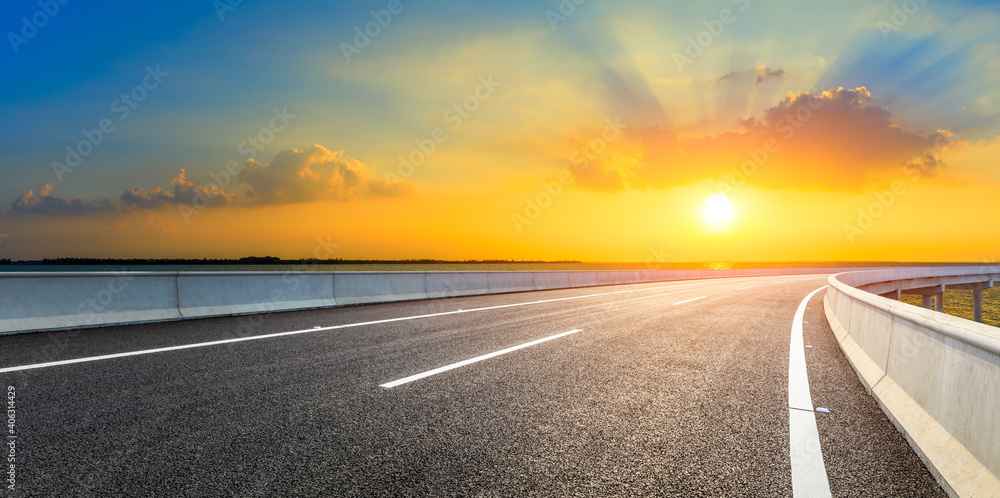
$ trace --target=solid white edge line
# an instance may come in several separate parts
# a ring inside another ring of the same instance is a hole
[[[788,389],[789,397],[789,407],[809,411],[813,410],[808,380],[804,348],[803,331],[803,324],[805,309],[810,299],[826,287],[823,287],[809,294],[800,304],[794,317],[790,337]]]
[[[819,440],[819,436],[814,413],[795,409],[789,409],[790,448],[793,492],[793,497],[832,497]]]
[[[444,312],[338,325],[326,327],[299,330],[205,342],[96,356],[1,368],[0,373],[5,373],[104,360],[219,345],[311,333],[348,328],[451,315],[456,314],[500,309],[514,307],[579,299],[617,294],[718,284],[714,281],[675,285],[668,285],[638,289],[626,289],[626,290],[550,299]],[[628,284],[611,284],[615,285],[630,285]]]
[[[827,287],[825,286],[810,293],[799,305],[792,323],[789,357],[789,437],[793,495],[799,497],[832,497],[823,457],[809,388],[805,357],[803,335],[803,320],[808,301]]]
[[[675,303],[673,303],[673,305],[677,305],[684,304],[690,302],[695,301],[706,298],[708,296],[703,296],[691,299]]]
[[[387,388],[391,388],[454,369],[488,359],[525,348],[582,331],[580,328],[539,339],[491,353],[486,354],[413,375],[394,381],[379,385],[380,387]]]

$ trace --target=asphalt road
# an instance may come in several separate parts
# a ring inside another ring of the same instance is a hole
[[[0,337],[0,368],[224,340],[228,343],[0,373],[0,387],[16,391],[16,488],[4,496],[373,496],[528,496],[576,495],[792,496],[789,430],[789,336],[801,300],[826,283],[826,275],[706,280],[533,292]],[[944,496],[933,478],[862,387],[838,347],[823,313],[823,290],[809,302],[803,333],[812,403],[831,411],[815,415],[829,486],[834,496]],[[568,334],[389,388],[379,386],[448,365],[574,330]],[[259,338],[291,330],[304,333]],[[379,322],[331,329],[324,327]]]

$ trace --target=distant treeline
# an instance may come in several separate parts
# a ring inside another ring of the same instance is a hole
[[[13,261],[8,258],[0,259],[0,265],[40,265],[95,266],[214,265],[265,265],[269,266],[284,265],[472,265],[562,264],[583,265],[591,269],[616,269],[638,265],[644,268],[654,267],[662,269],[745,269],[768,268],[825,268],[858,267],[926,266],[949,266],[956,265],[981,266],[989,263],[953,262],[752,262],[739,262],[727,263],[722,266],[716,263],[698,262],[669,262],[649,264],[637,263],[585,263],[575,260],[544,261],[540,260],[528,260],[478,259],[462,260],[413,259],[385,260],[338,259],[284,259],[270,256],[233,259],[152,259],[59,258]]]
[[[581,263],[577,261],[540,261],[518,260],[445,260],[423,259],[381,260],[325,259],[297,259],[291,260],[268,256],[262,257],[247,257],[236,259],[112,259],[90,258],[66,258],[44,259],[40,261],[23,262],[16,262],[22,264],[26,263],[50,265],[254,265],[341,264],[469,264],[558,263]],[[15,264],[10,259],[0,260],[0,264]]]

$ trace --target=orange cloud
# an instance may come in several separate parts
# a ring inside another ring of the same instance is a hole
[[[318,144],[302,150],[288,149],[280,151],[270,163],[262,164],[252,159],[246,161],[239,177],[240,184],[248,188],[247,199],[254,204],[286,204],[308,202],[320,200],[352,200],[365,195],[384,197],[402,196],[412,192],[412,185],[407,182],[377,178],[370,168],[359,161],[346,156],[343,151],[331,151]]]
[[[871,94],[864,86],[853,89],[840,88],[819,92],[804,92],[797,95],[790,94],[775,106],[767,109],[759,116],[740,121],[739,129],[716,135],[684,140],[673,131],[656,128],[629,131],[606,152],[572,169],[580,185],[597,190],[619,190],[626,187],[641,188],[662,188],[699,182],[717,177],[723,172],[747,163],[747,183],[762,188],[821,188],[831,190],[858,190],[875,181],[907,171],[914,171],[925,176],[933,176],[942,165],[941,154],[955,138],[945,130],[927,134],[908,130],[894,123],[889,110],[871,104]]]
[[[213,181],[202,185],[189,180],[186,169],[182,169],[172,178],[170,188],[157,187],[149,190],[135,187],[126,189],[117,202],[106,199],[89,200],[78,197],[63,197],[52,195],[53,183],[39,187],[37,195],[32,189],[14,201],[6,212],[17,214],[33,213],[50,215],[87,214],[103,212],[155,210],[169,206],[186,205],[219,207],[228,205],[291,204],[321,201],[350,201],[364,196],[393,197],[411,194],[414,188],[407,180],[379,179],[371,169],[364,164],[345,155],[343,151],[332,151],[320,145],[314,145],[303,150],[287,149],[280,151],[270,163],[262,164],[252,159],[245,161],[234,182],[246,190],[241,194],[227,191]]]

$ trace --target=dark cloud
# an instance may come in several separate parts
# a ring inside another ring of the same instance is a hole
[[[171,205],[187,204],[191,205],[195,203],[195,198],[199,196],[206,199],[210,199],[213,204],[220,206],[236,203],[236,195],[225,192],[220,186],[213,183],[198,185],[186,179],[186,169],[182,169],[171,180],[172,190],[165,190],[159,187],[149,190],[134,188],[127,189],[121,196],[120,204],[123,209],[129,210],[158,209]]]
[[[756,66],[758,67],[743,70],[733,71],[726,74],[718,78],[716,82],[722,82],[728,80],[734,83],[743,83],[749,85],[752,80],[754,84],[759,85],[770,79],[779,79],[785,76],[785,71],[782,69],[772,69],[765,66]]]
[[[755,82],[757,84],[761,84],[766,80],[770,78],[782,78],[785,74],[784,69],[773,70],[762,66],[757,68],[757,74]]]
[[[39,188],[37,195],[32,189],[18,198],[11,204],[9,211],[13,213],[31,213],[57,215],[89,214],[94,213],[115,211],[116,205],[107,199],[87,200],[77,197],[61,197],[52,195],[53,184],[49,183]]]
[[[728,73],[718,78],[716,81],[719,82],[729,79],[734,79],[738,77],[740,75],[735,71]]]

